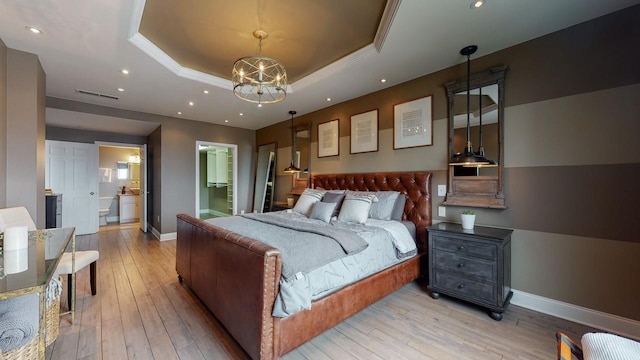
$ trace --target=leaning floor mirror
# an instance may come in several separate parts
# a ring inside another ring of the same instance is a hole
[[[270,212],[273,208],[276,175],[275,171],[276,167],[276,159],[277,143],[270,143],[268,144],[260,145],[258,148],[256,166],[255,186],[254,193],[253,212]]]

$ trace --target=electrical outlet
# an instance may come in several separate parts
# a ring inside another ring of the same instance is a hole
[[[446,196],[446,185],[438,185],[438,196]]]
[[[438,209],[438,216],[441,217],[446,217],[446,207],[443,206],[439,206]]]

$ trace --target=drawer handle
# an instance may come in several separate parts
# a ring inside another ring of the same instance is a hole
[[[458,250],[465,250],[465,246],[461,245],[458,247]]]
[[[465,266],[465,263],[460,263],[456,266],[459,268],[461,268]]]
[[[459,289],[462,289],[466,286],[463,284],[464,283],[460,284],[457,286]]]

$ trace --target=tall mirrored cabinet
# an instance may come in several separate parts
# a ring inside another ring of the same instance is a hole
[[[254,195],[253,210],[261,213],[272,211],[274,202],[276,175],[276,163],[277,143],[270,143],[268,144],[260,145],[258,149],[256,165],[256,173]]]

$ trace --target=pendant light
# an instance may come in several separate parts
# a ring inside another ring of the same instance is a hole
[[[293,119],[294,115],[298,112],[291,110],[293,111],[288,111],[291,116],[291,149],[291,161],[290,166],[284,169],[284,172],[289,173],[298,173],[301,171],[299,168],[294,165],[295,153],[295,138],[294,123]]]
[[[476,155],[473,150],[472,144],[470,138],[470,55],[477,51],[477,45],[469,45],[459,51],[461,55],[467,56],[467,90],[466,94],[467,106],[467,115],[466,138],[466,145],[463,153],[457,153],[453,155],[449,164],[456,166],[468,166],[473,167],[481,165],[488,165],[489,161],[480,156]]]

